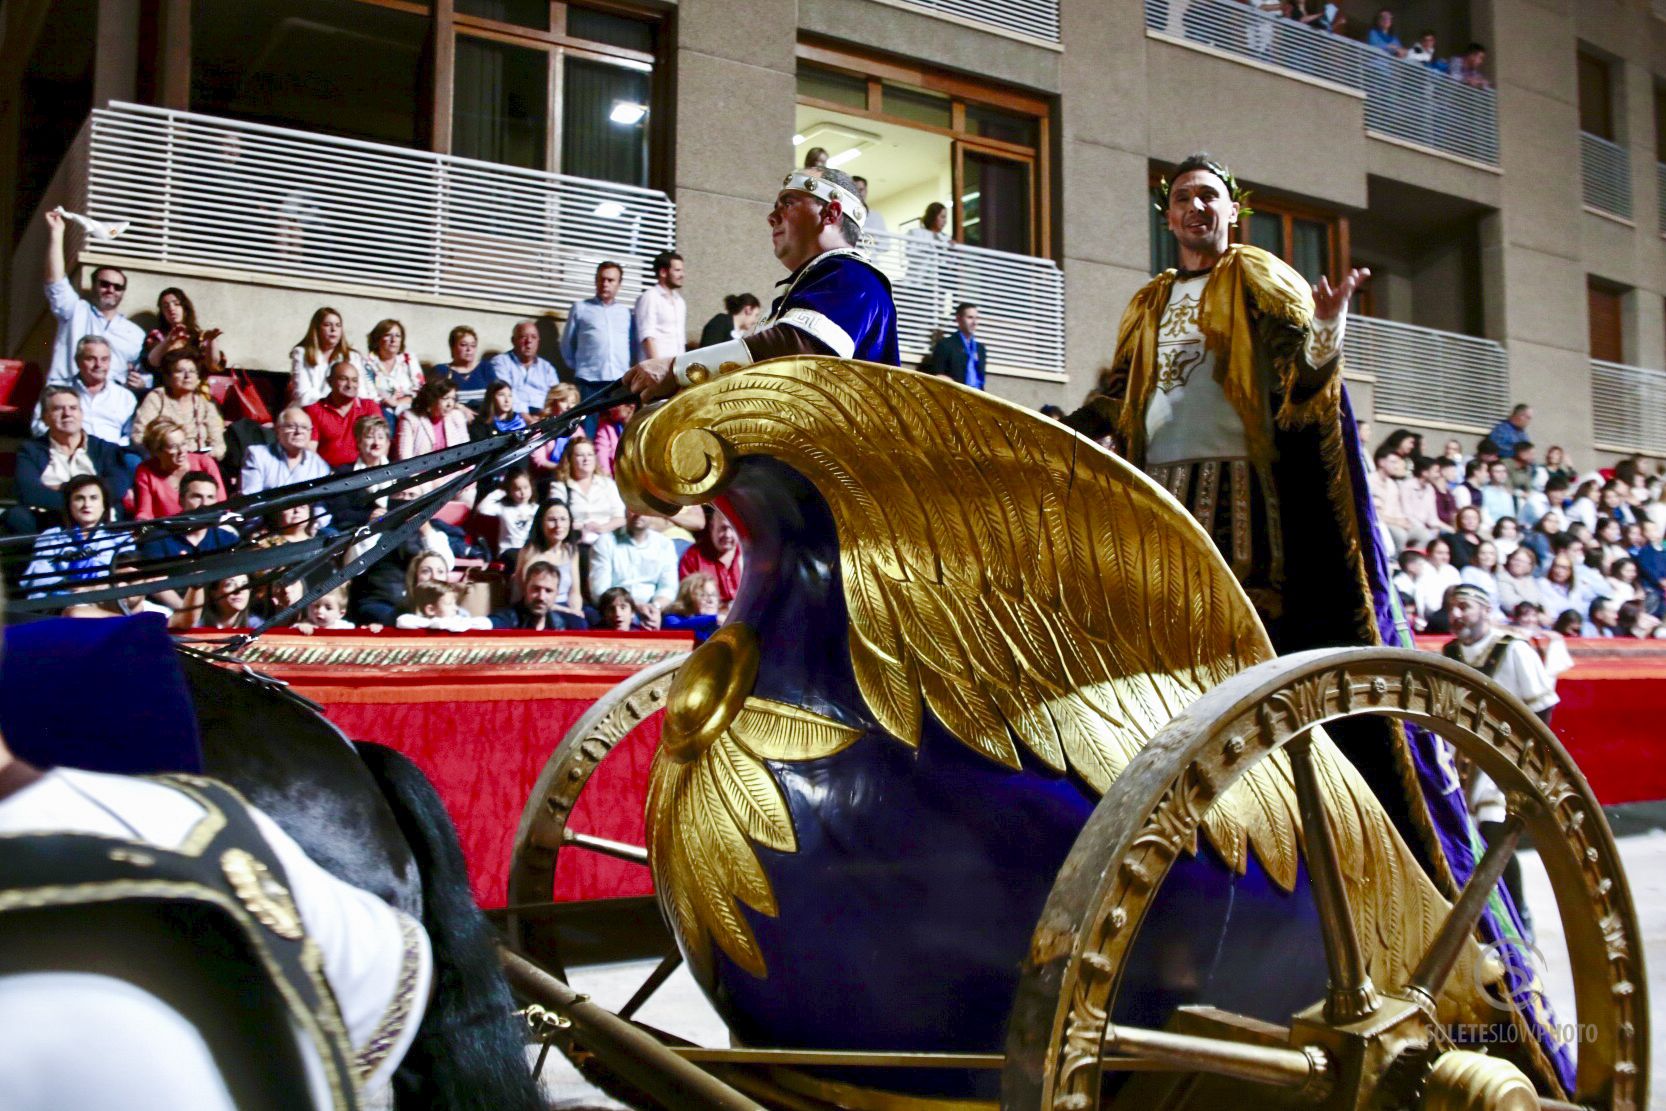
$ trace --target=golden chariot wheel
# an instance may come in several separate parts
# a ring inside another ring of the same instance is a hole
[[[549,757],[525,805],[517,831],[509,878],[506,922],[509,945],[515,951],[569,984],[574,967],[584,961],[576,956],[571,927],[565,926],[552,899],[559,864],[577,854],[599,854],[648,871],[646,846],[604,837],[576,826],[572,820],[581,796],[602,764],[630,734],[662,708],[678,669],[687,658],[685,654],[669,658],[624,680],[598,699],[571,727]],[[654,1105],[638,1089],[613,1074],[568,1040],[556,1043],[588,1080],[637,1107]],[[682,962],[675,943],[667,930],[660,948],[665,955],[618,1013],[631,1019]],[[664,927],[656,905],[647,914],[652,924]]]
[[[1646,1106],[1649,1038],[1642,938],[1611,831],[1586,781],[1550,730],[1521,703],[1475,670],[1427,652],[1368,648],[1317,650],[1274,659],[1246,670],[1204,694],[1159,732],[1105,792],[1065,862],[1032,939],[1009,1028],[1002,1106],[1029,1111],[1086,1111],[1100,1106],[1414,1108],[1431,1111],[1530,1108],[1640,1109]],[[1177,859],[1197,845],[1199,829],[1215,800],[1253,767],[1283,750],[1295,782],[1302,846],[1324,947],[1327,996],[1280,1026],[1204,1007],[1182,1007],[1163,1029],[1133,1028],[1109,1021],[1144,917]],[[1366,971],[1312,742],[1317,726],[1363,716],[1388,717],[1427,727],[1491,777],[1508,798],[1508,820],[1420,954],[1402,991],[1375,989]],[[1509,1057],[1456,1049],[1433,1008],[1522,837],[1530,837],[1551,882],[1568,945],[1577,1009],[1577,1081],[1573,1092],[1552,1097]]]

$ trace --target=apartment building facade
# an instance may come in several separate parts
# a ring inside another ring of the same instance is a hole
[[[240,364],[281,369],[314,307],[337,306],[359,337],[382,316],[404,320],[418,356],[441,361],[452,324],[472,323],[489,349],[505,346],[512,320],[535,315],[555,327],[603,257],[626,263],[628,297],[652,280],[646,260],[672,244],[687,257],[691,330],[740,290],[767,299],[782,273],[768,250],[764,219],[784,171],[819,146],[845,171],[863,176],[881,220],[871,248],[897,290],[906,359],[922,357],[963,299],[981,306],[993,391],[1026,404],[1075,405],[1097,378],[1127,299],[1173,252],[1150,201],[1163,170],[1200,147],[1226,159],[1255,194],[1240,236],[1279,253],[1310,278],[1368,264],[1376,276],[1358,303],[1348,342],[1350,387],[1375,436],[1399,425],[1471,442],[1517,400],[1535,405],[1534,440],[1565,445],[1582,465],[1633,452],[1666,456],[1666,6],[1642,0],[1406,0],[1391,6],[1403,42],[1433,31],[1441,58],[1481,41],[1494,90],[1473,88],[1340,35],[1260,16],[1238,0],[6,0],[0,7],[0,271],[5,352],[33,357],[51,332],[39,292],[44,208],[60,203],[133,225],[114,242],[74,242],[80,267],[113,260],[130,272],[129,306],[138,314],[168,284],[187,287]],[[919,228],[932,203],[947,215],[946,244]],[[1343,3],[1356,28],[1375,18],[1376,4]]]

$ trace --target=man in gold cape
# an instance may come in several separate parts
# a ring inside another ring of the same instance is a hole
[[[1119,451],[1173,494],[1209,532],[1248,592],[1281,653],[1326,645],[1378,643],[1349,479],[1349,455],[1344,446],[1340,353],[1348,300],[1369,271],[1351,271],[1334,289],[1325,278],[1314,291],[1289,265],[1257,247],[1227,244],[1241,212],[1239,190],[1229,171],[1203,154],[1182,162],[1164,196],[1165,214],[1179,245],[1181,269],[1160,273],[1135,296],[1123,318],[1111,367],[1096,393],[1065,422],[1091,438],[1112,437]]]
[[[1390,582],[1388,558],[1380,542],[1351,406],[1341,380],[1341,350],[1348,302],[1370,271],[1351,270],[1333,287],[1325,277],[1312,289],[1289,265],[1257,247],[1228,244],[1244,196],[1230,170],[1204,153],[1187,158],[1163,187],[1160,206],[1179,247],[1179,269],[1161,273],[1135,295],[1121,322],[1115,356],[1095,392],[1064,423],[1092,439],[1110,438],[1117,450],[1175,496],[1208,531],[1252,599],[1281,655],[1325,646],[1414,646]],[[1473,869],[1481,847],[1444,744],[1420,728],[1389,728],[1386,720],[1330,729],[1332,736],[1365,777],[1437,884],[1452,898]],[[1487,941],[1520,942],[1521,927],[1513,906],[1490,905],[1481,928]],[[1566,1084],[1572,1079],[1571,1057],[1536,1020],[1536,1038]],[[1512,973],[1512,998],[1537,993],[1537,985]]]

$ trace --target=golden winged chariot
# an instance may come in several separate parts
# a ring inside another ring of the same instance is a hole
[[[742,1046],[795,1067],[736,1068],[733,1078],[772,1105],[895,1108],[1289,1105],[1503,1107],[1572,1100],[1619,1108],[1641,1099],[1647,1042],[1634,918],[1601,811],[1555,739],[1517,702],[1478,675],[1435,656],[1390,649],[1325,650],[1277,659],[1251,604],[1202,529],[1166,492],[1117,457],[1055,422],[947,380],[865,363],[789,357],[722,374],[637,417],[622,444],[615,472],[627,501],[651,513],[715,501],[742,531],[747,577],[724,625],[661,684],[667,710],[646,806],[646,850],[661,910],[696,978]],[[1569,1077],[1541,1035],[1551,1019],[1536,981],[1525,986],[1478,927],[1507,853],[1489,851],[1461,891],[1422,839],[1416,798],[1358,771],[1323,727],[1368,718],[1426,726],[1481,765],[1511,794],[1513,836],[1532,835],[1556,884],[1577,968],[1579,1021],[1599,1033]],[[1507,1050],[1486,1055],[1458,1045],[1454,1030],[1510,1030]]]

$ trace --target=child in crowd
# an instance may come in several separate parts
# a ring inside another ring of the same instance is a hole
[[[625,402],[608,409],[598,426],[594,440],[598,468],[602,474],[612,476],[614,459],[626,425],[635,414],[637,406],[632,402]]]
[[[409,601],[412,612],[399,615],[395,626],[400,629],[422,629],[457,632],[492,629],[490,618],[474,616],[461,609],[457,589],[448,583],[429,581],[416,585],[410,594]]]
[[[295,623],[296,631],[309,635],[316,630],[350,630],[358,628],[355,624],[347,620],[345,616],[348,600],[348,588],[343,585],[318,598],[305,609],[305,620]]]
[[[599,629],[618,631],[628,631],[632,629],[635,618],[635,607],[629,591],[623,587],[614,587],[604,591],[597,602],[598,621],[595,627]]]
[[[520,550],[528,541],[537,512],[532,479],[526,471],[517,469],[508,473],[503,480],[500,488],[487,494],[476,506],[476,512],[484,516],[499,518],[500,524],[497,551],[499,560],[512,566],[516,561]]]
[[[540,479],[540,486],[546,488],[564,455],[570,441],[585,434],[581,427],[570,436],[561,436],[550,439],[534,451],[530,459],[531,466]],[[580,395],[577,387],[570,383],[563,382],[552,387],[546,395],[544,417],[554,416],[567,412],[579,403]]]

